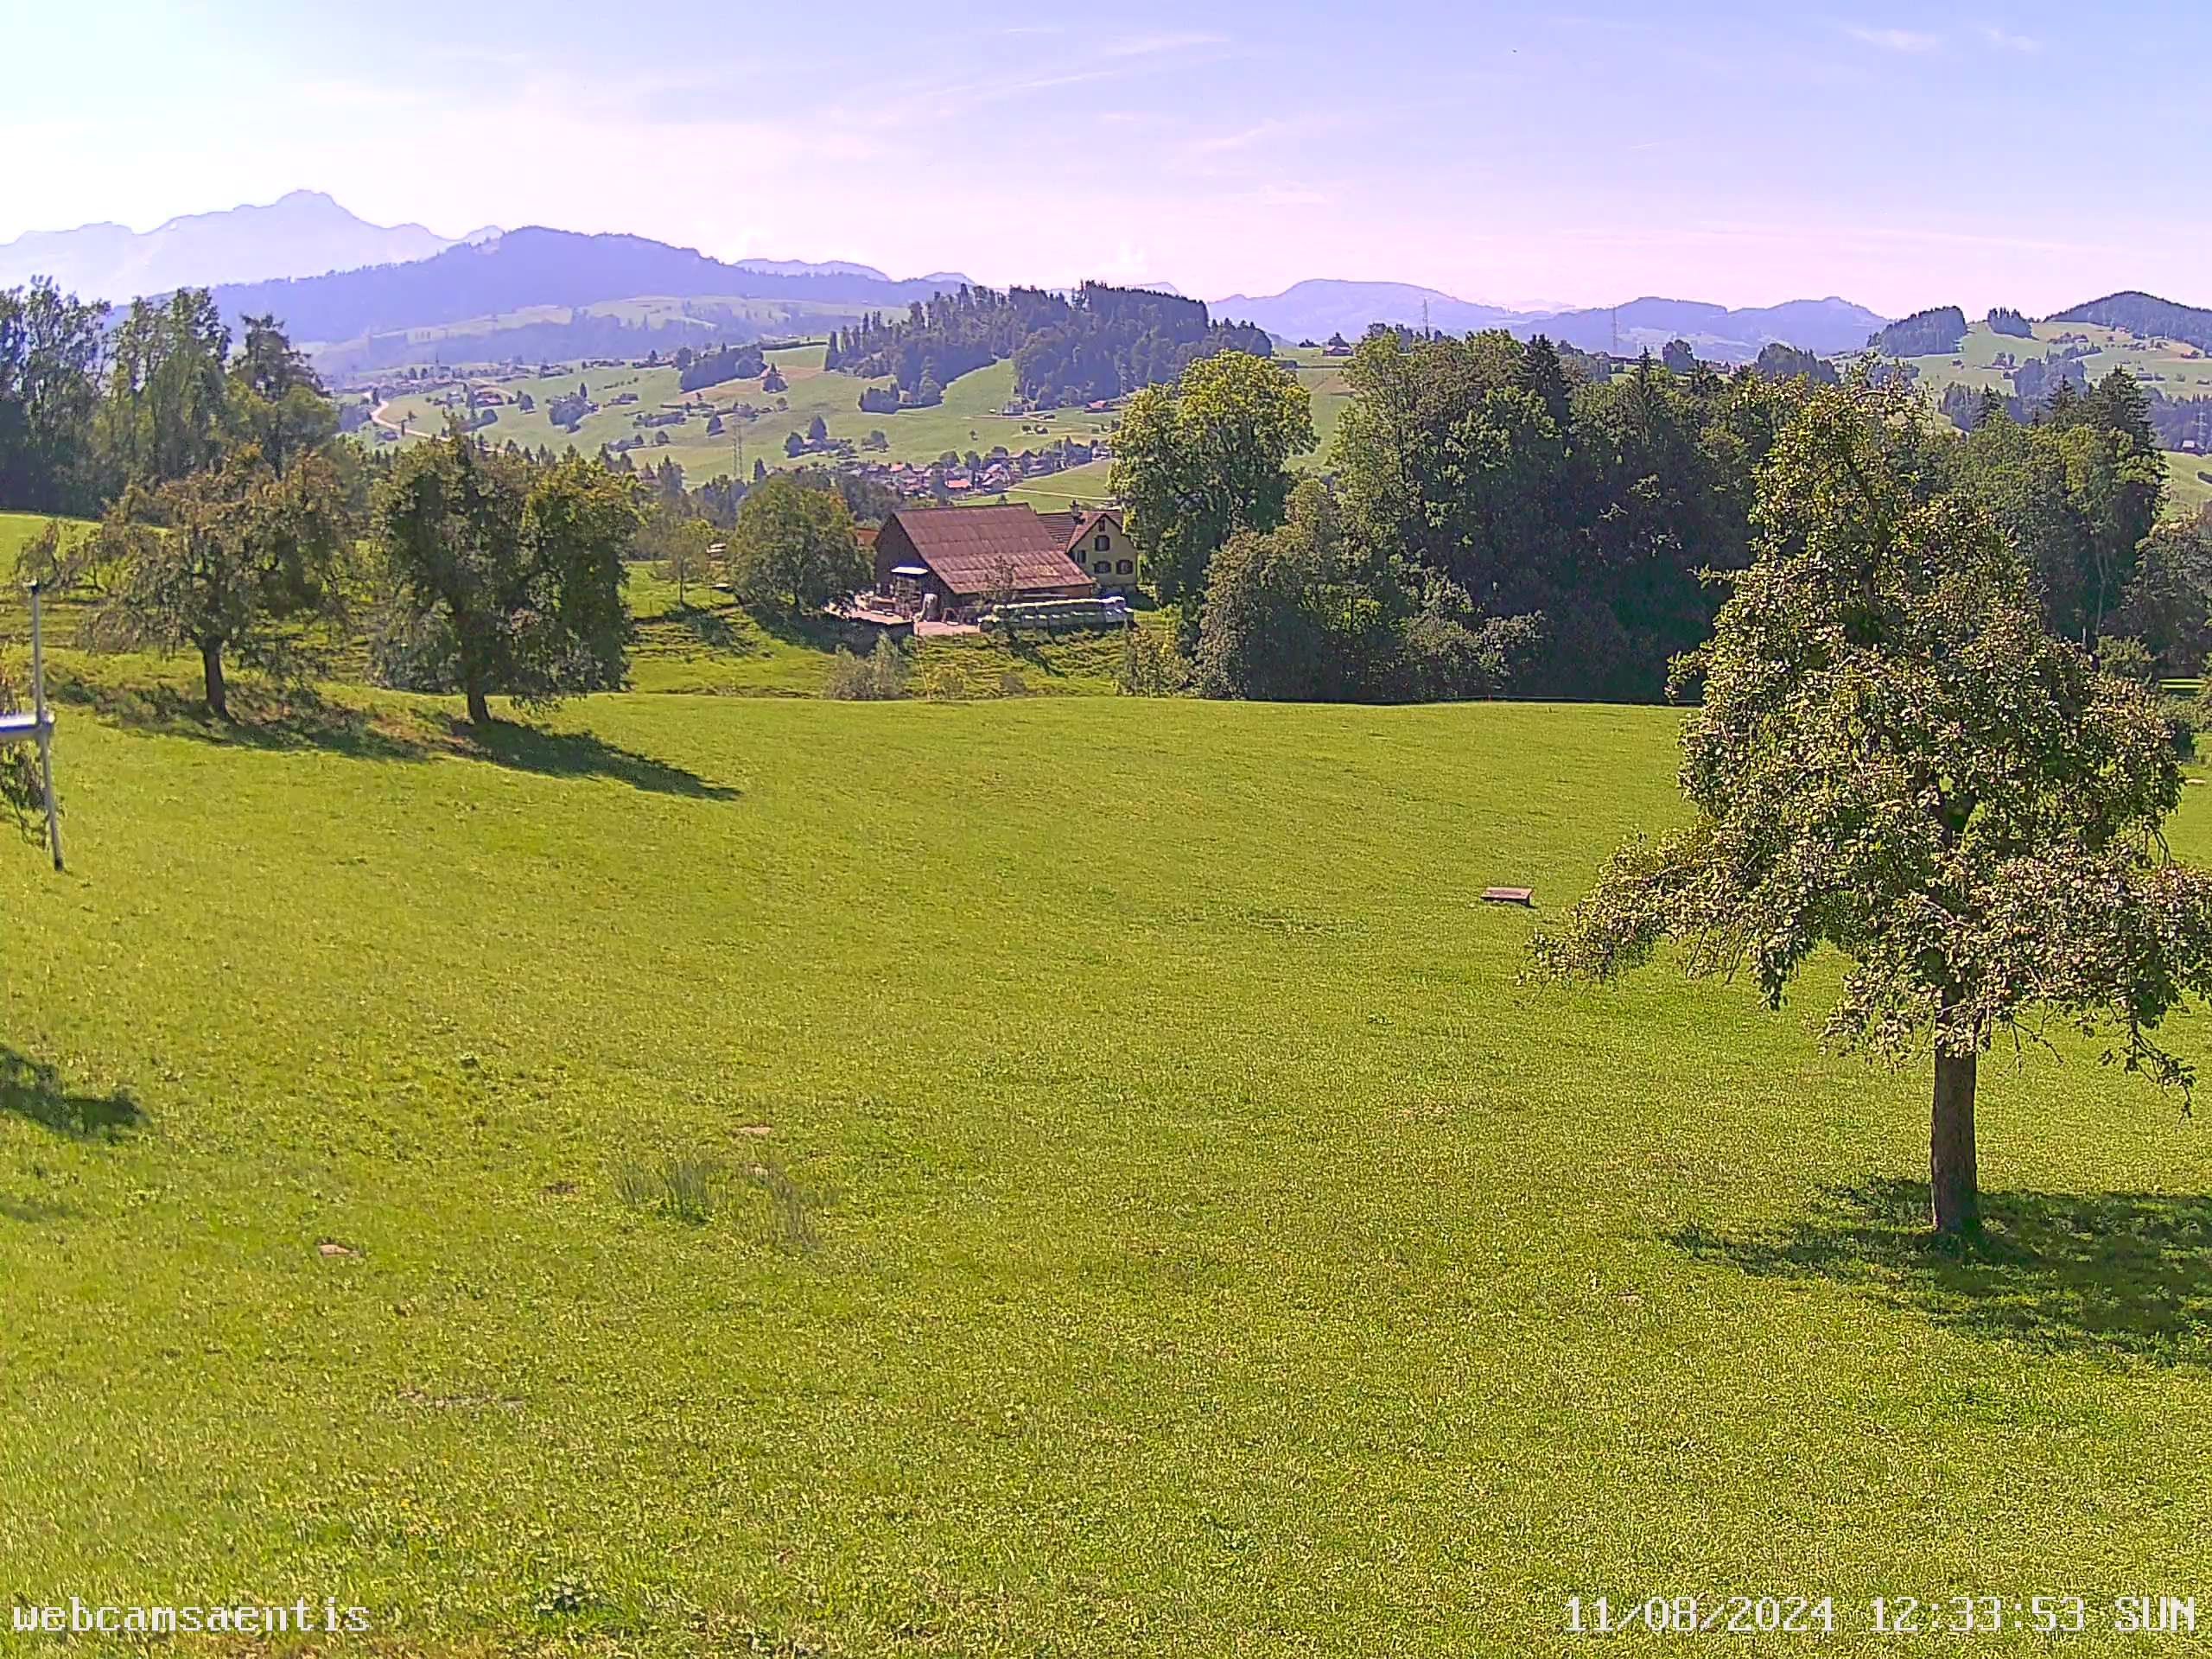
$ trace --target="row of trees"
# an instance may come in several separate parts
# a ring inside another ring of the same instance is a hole
[[[1288,460],[1312,443],[1306,395],[1273,364],[1227,353],[1132,400],[1117,435],[1116,480],[1158,595],[1178,607],[1198,686],[1215,695],[1382,700],[1495,692],[1644,701],[1663,694],[1670,662],[1708,637],[1719,596],[1706,573],[1742,569],[1751,556],[1757,477],[1778,432],[1827,376],[1777,376],[1784,359],[1726,376],[1697,361],[1676,375],[1646,359],[1624,378],[1600,383],[1540,337],[1523,345],[1498,332],[1457,338],[1375,330],[1344,370],[1354,393],[1314,488],[1294,512]],[[1925,420],[1916,427],[1920,475],[1980,500],[2031,568],[2048,627],[2088,647],[2115,633],[2142,639],[2169,672],[2195,673],[2203,624],[2175,597],[2194,582],[2202,538],[2194,529],[2153,535],[2164,515],[2164,468],[2142,391],[2123,372],[2079,394],[2065,380],[2024,421],[1993,399],[1963,440]]]
[[[0,298],[0,506],[99,518],[91,533],[65,537],[56,524],[24,551],[24,574],[82,598],[91,644],[197,654],[208,712],[228,718],[230,671],[239,664],[284,671],[302,666],[331,624],[366,625],[372,664],[389,683],[461,691],[474,720],[488,721],[491,694],[536,700],[621,683],[628,632],[622,560],[640,517],[638,486],[594,461],[497,453],[457,431],[395,457],[366,457],[337,441],[337,415],[320,381],[273,316],[246,317],[237,341],[205,289],[135,302],[109,332],[106,307],[80,303],[41,282]]]

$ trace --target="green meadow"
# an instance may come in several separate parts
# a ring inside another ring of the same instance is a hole
[[[217,729],[185,710],[185,666],[58,653],[67,874],[0,843],[0,1589],[14,1602],[335,1599],[370,1608],[376,1634],[325,1651],[721,1656],[1567,1653],[1567,1597],[1833,1595],[1838,1633],[1806,1651],[1896,1651],[1864,1630],[1874,1595],[2082,1594],[2093,1623],[2063,1653],[2145,1651],[2103,1628],[2104,1597],[2201,1588],[2212,1425],[2212,1140],[2168,1097],[2106,1071],[2070,1039],[1985,1066],[1980,1113],[1991,1244],[1960,1257],[1922,1236],[1928,1082],[1822,1052],[1815,1032],[1832,963],[1785,1012],[1660,969],[1605,993],[1524,987],[1524,943],[1632,829],[1675,820],[1673,711],[1503,703],[1384,709],[1069,696],[879,704],[702,695],[681,674],[795,677],[804,641],[684,645],[650,590],[640,686],[479,735],[450,702],[332,686]],[[2194,788],[2173,830],[2181,856],[2212,857],[2212,813]],[[1486,883],[1534,886],[1535,912],[1480,904]]]

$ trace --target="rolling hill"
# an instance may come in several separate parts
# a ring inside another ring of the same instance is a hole
[[[1863,307],[1837,297],[1734,309],[1712,302],[1645,296],[1620,305],[1551,313],[1525,312],[1464,300],[1435,289],[1405,283],[1317,280],[1298,283],[1278,295],[1256,297],[1237,295],[1211,303],[1217,315],[1256,323],[1285,340],[1322,339],[1332,334],[1355,340],[1374,323],[1431,327],[1454,334],[1500,327],[1523,339],[1539,333],[1589,352],[1656,350],[1673,339],[1683,339],[1706,359],[1723,363],[1749,362],[1769,342],[1778,341],[1822,354],[1860,347],[1886,320]]]
[[[2179,340],[2206,350],[2212,350],[2212,310],[2183,305],[2139,291],[2128,291],[2109,296],[2052,315],[2047,321],[2080,323],[2126,330],[2138,336]]]
[[[1216,315],[1255,323],[1285,340],[1324,340],[1334,334],[1355,340],[1374,322],[1419,327],[1426,318],[1431,327],[1448,332],[1464,333],[1521,320],[1522,314],[1460,299],[1435,289],[1400,283],[1308,279],[1269,296],[1230,296],[1208,303]]]
[[[214,297],[227,317],[270,311],[283,319],[296,341],[321,343],[346,341],[383,332],[432,327],[542,306],[586,306],[643,296],[744,297],[860,309],[899,308],[941,290],[941,278],[896,282],[844,270],[762,270],[633,235],[580,233],[528,226],[480,245],[453,246],[427,259],[305,278],[219,286]]]
[[[1700,359],[1725,364],[1751,361],[1766,344],[1778,342],[1822,355],[1863,347],[1870,334],[1884,326],[1885,319],[1863,307],[1838,297],[1786,302],[1774,306],[1732,309],[1715,303],[1644,296],[1615,308],[1593,308],[1513,323],[1510,331],[1523,338],[1539,332],[1586,351],[1656,352],[1675,338],[1687,341]]]

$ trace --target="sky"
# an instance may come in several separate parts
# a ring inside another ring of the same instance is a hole
[[[1720,0],[1587,0],[1555,9],[1448,0],[1198,0],[1039,5],[658,0],[652,7],[543,0],[299,5],[296,0],[100,0],[96,31],[79,8],[0,0],[0,32],[20,65],[0,105],[0,238],[105,219],[147,230],[168,217],[319,188],[366,218],[458,233],[485,223],[636,232],[723,257],[854,258],[903,276],[957,269],[985,282],[1166,281],[1198,297],[1268,294],[1306,276],[1403,281],[1499,305],[1611,304],[1645,293],[1747,305],[1837,294],[1890,315],[1947,303],[2049,312],[2125,287],[2212,304],[2210,7],[2200,0],[1963,5]]]

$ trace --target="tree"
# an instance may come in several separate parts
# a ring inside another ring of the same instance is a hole
[[[639,555],[654,561],[661,578],[678,585],[678,608],[688,608],[688,585],[709,579],[709,549],[715,539],[713,526],[704,518],[693,515],[674,502],[664,500],[639,531],[633,549]]]
[[[1232,533],[1241,529],[1268,531],[1281,522],[1291,486],[1287,461],[1313,444],[1310,396],[1291,372],[1268,359],[1233,351],[1197,359],[1171,385],[1146,387],[1131,397],[1116,434],[1111,489],[1128,506],[1129,531],[1143,554],[1147,572],[1161,601],[1183,604],[1185,642],[1195,644],[1210,560]]]
[[[860,549],[850,510],[835,488],[814,488],[789,475],[779,474],[753,487],[741,504],[726,543],[729,580],[742,598],[754,604],[786,604],[796,617],[859,590],[872,576],[869,563]]]
[[[825,420],[820,414],[816,414],[810,422],[806,435],[809,442],[817,444],[824,443],[829,436]]]
[[[1687,341],[1677,338],[1668,341],[1662,348],[1661,358],[1662,366],[1674,374],[1686,376],[1693,372],[1698,364],[1693,349]]]
[[[225,658],[262,667],[283,662],[287,621],[334,613],[340,607],[340,563],[348,542],[342,490],[328,459],[312,452],[296,458],[290,470],[279,475],[251,444],[239,447],[209,468],[166,481],[148,495],[130,492],[71,558],[98,586],[90,632],[98,644],[129,649],[197,649],[201,658],[205,707],[217,719],[229,719]]]
[[[1621,849],[1592,893],[1532,948],[1540,975],[1608,978],[1647,960],[1662,939],[1678,940],[1691,974],[1749,969],[1770,1007],[1808,955],[1830,944],[1851,963],[1827,1027],[1831,1039],[1894,1059],[1927,1046],[1936,1056],[1929,1150],[1933,1224],[1946,1234],[1980,1227],[1974,1111],[1978,1054],[2040,1005],[2086,1031],[2116,1030],[2126,1067],[2185,1084],[2189,1070],[2152,1040],[2162,1017],[2185,999],[2212,993],[2212,877],[2168,861],[2158,826],[2180,799],[2180,779],[2163,717],[2144,690],[2098,674],[2085,652],[2045,631],[2025,563],[1970,497],[1923,493],[1911,473],[1921,410],[1904,390],[1882,394],[1862,385],[1817,391],[1783,432],[1760,476],[1758,558],[1734,582],[1700,661],[1704,694],[1682,736],[1681,784],[1697,815],[1687,829]]]
[[[232,423],[274,470],[282,474],[294,456],[323,448],[338,432],[337,412],[303,353],[296,350],[273,315],[245,316],[244,344],[230,371]]]
[[[474,724],[491,722],[487,696],[496,691],[540,705],[574,693],[620,687],[626,677],[630,624],[623,559],[640,522],[635,484],[574,454],[547,467],[490,453],[455,430],[402,454],[379,491],[374,513],[376,534],[389,566],[397,626],[381,645],[385,654],[428,664],[423,676],[460,687]]]
[[[103,415],[103,438],[116,489],[133,480],[151,486],[212,465],[228,441],[233,422],[226,365],[231,336],[207,289],[182,289],[159,304],[145,299],[135,300],[108,345],[109,383]]]
[[[91,435],[100,392],[98,379],[106,305],[79,302],[41,279],[23,289],[0,290],[0,507],[50,513],[90,506],[96,492]]]

